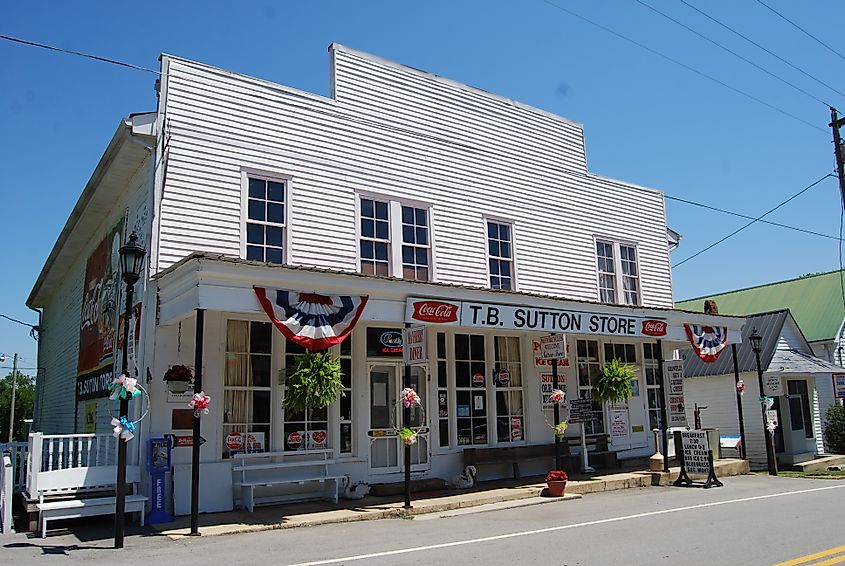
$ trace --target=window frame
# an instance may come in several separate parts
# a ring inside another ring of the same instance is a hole
[[[596,281],[597,301],[603,304],[609,304],[629,306],[643,306],[642,274],[639,261],[640,255],[638,243],[598,236],[594,236],[593,243],[594,266],[596,274]],[[598,248],[599,244],[611,246],[613,257],[615,302],[602,301],[602,275],[607,273],[599,270],[599,255]],[[636,276],[624,275],[623,270],[623,265],[621,253],[623,247],[633,249],[635,256]],[[637,300],[634,304],[626,302],[624,283],[626,279],[635,277],[637,284]]]
[[[293,187],[293,176],[285,174],[249,168],[241,168],[241,210],[240,233],[240,258],[247,259],[247,232],[249,223],[279,227],[283,230],[282,241],[282,256],[280,265],[290,264],[290,215]],[[249,182],[250,178],[285,184],[284,217],[283,224],[261,221],[251,221],[248,217],[249,189]]]
[[[517,266],[515,248],[516,248],[515,225],[514,221],[499,217],[487,215],[482,215],[485,256],[486,260],[485,262],[486,282],[487,287],[491,289],[517,291],[518,289]],[[511,254],[510,258],[505,258],[501,256],[490,256],[490,247],[489,224],[492,223],[508,226],[510,234],[510,250]],[[509,289],[495,288],[492,285],[492,274],[490,268],[490,262],[492,258],[501,261],[505,259],[510,259],[511,281],[511,285]]]
[[[388,244],[388,277],[394,277],[409,281],[423,282],[437,282],[436,255],[435,224],[432,204],[430,203],[367,191],[355,191],[355,234],[356,272],[362,273],[362,261],[360,243],[362,239],[361,222],[361,203],[362,199],[384,202],[388,203],[388,232],[390,237]],[[404,245],[402,230],[403,226],[402,217],[402,207],[411,207],[425,210],[427,219],[429,275],[429,280],[405,279],[402,256],[402,249]]]

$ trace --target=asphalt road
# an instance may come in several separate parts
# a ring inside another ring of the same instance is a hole
[[[202,537],[173,541],[156,536],[129,536],[124,551],[111,550],[109,540],[83,541],[69,534],[42,539],[20,535],[0,537],[0,563],[43,564],[53,561],[120,564],[177,565],[257,564],[430,565],[605,565],[676,564],[685,566],[708,565],[770,565],[792,560],[791,565],[810,564],[810,559],[793,561],[801,557],[830,550],[812,564],[845,564],[845,481],[744,476],[724,479],[725,487],[711,489],[658,487],[588,495],[579,500],[443,517],[425,516],[410,520],[399,519],[340,524],[217,537]]]

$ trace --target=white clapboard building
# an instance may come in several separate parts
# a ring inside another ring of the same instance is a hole
[[[412,366],[411,381],[423,403],[412,415],[420,433],[411,453],[414,479],[451,478],[464,469],[464,451],[472,447],[482,462],[485,451],[552,443],[551,410],[540,395],[551,369],[535,352],[533,343],[551,332],[564,332],[569,351],[559,371],[569,397],[590,397],[590,377],[614,357],[637,367],[633,398],[626,404],[600,408],[586,429],[588,439],[604,439],[619,458],[649,454],[654,450],[651,429],[658,423],[658,360],[687,344],[687,328],[720,327],[724,344],[739,341],[744,318],[674,311],[665,202],[662,192],[592,174],[587,170],[583,126],[542,110],[339,45],[330,46],[331,95],[325,97],[172,56],[162,55],[157,111],[122,120],[51,253],[27,302],[42,313],[37,406],[33,429],[48,434],[109,433],[114,406],[106,390],[124,350],[116,337],[123,305],[117,250],[134,231],[147,251],[145,270],[136,288],[138,318],[131,324],[129,368],[150,394],[149,414],[138,424],[137,439],[189,436],[192,417],[185,394],[170,393],[162,376],[180,364],[202,373],[203,389],[211,398],[209,414],[202,416],[202,511],[231,507],[245,500],[242,452],[273,451],[266,477],[298,477],[297,462],[327,461],[312,472],[348,482],[391,483],[402,480],[401,413],[398,395],[403,385],[401,330],[406,323],[425,325],[425,365]],[[284,322],[286,300],[293,309],[316,305],[352,313],[341,324],[353,326],[344,342],[331,347],[343,364],[345,395],[326,409],[286,415],[279,373],[302,348],[272,323],[268,310]],[[183,438],[173,449],[175,509],[184,513],[191,451]],[[481,479],[510,475],[511,461],[478,467]],[[545,473],[552,460],[526,462],[522,473]],[[302,488],[278,484],[254,497]],[[136,419],[148,407],[142,399],[131,402]],[[144,442],[133,441],[129,449],[143,458]]]

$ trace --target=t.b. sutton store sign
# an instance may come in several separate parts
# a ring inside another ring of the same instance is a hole
[[[467,302],[455,302],[435,299],[409,298],[406,303],[405,321],[411,323],[420,322],[432,324],[458,324],[464,327],[483,327],[548,332],[567,332],[581,334],[594,334],[633,337],[662,337],[667,335],[667,325],[666,321],[633,316],[596,312],[552,309]]]

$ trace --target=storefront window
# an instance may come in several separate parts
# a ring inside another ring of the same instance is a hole
[[[339,433],[340,453],[347,454],[352,452],[353,424],[352,402],[353,398],[353,394],[352,386],[353,382],[352,371],[353,366],[352,361],[352,339],[349,335],[340,345],[340,356],[343,387],[342,394],[339,400]]]
[[[644,345],[644,369],[646,381],[647,394],[649,417],[649,431],[655,428],[662,429],[660,410],[660,390],[658,352],[657,345],[654,343],[645,342]]]
[[[593,340],[577,340],[577,349],[578,389],[579,398],[592,398],[592,377],[600,371],[601,367],[599,356],[598,342]],[[604,432],[604,421],[603,408],[600,403],[594,402],[593,407],[596,418],[591,421],[585,423],[585,434],[599,434]]]
[[[437,333],[437,383],[439,430],[439,447],[445,448],[450,446],[449,411],[448,375],[447,370],[448,366],[446,348],[446,333]]]
[[[223,457],[227,458],[234,453],[243,452],[266,451],[270,443],[271,417],[271,361],[272,327],[270,323],[229,320],[227,324],[226,347],[226,363],[224,371],[223,426]]]
[[[486,396],[486,365],[484,335],[455,334],[454,339],[455,355],[456,405],[456,423],[458,439],[458,445],[482,445],[488,443]]]
[[[322,450],[330,447],[328,423],[328,407],[318,409],[311,409],[301,412],[289,413],[285,410],[284,423],[284,451],[295,451]],[[286,367],[293,363],[295,356],[305,352],[303,347],[289,340],[286,341],[285,362]]]
[[[520,354],[520,341],[518,337],[512,336],[495,336],[494,341],[495,359],[494,378],[496,406],[496,431],[498,443],[520,442],[524,440],[523,396]]]

